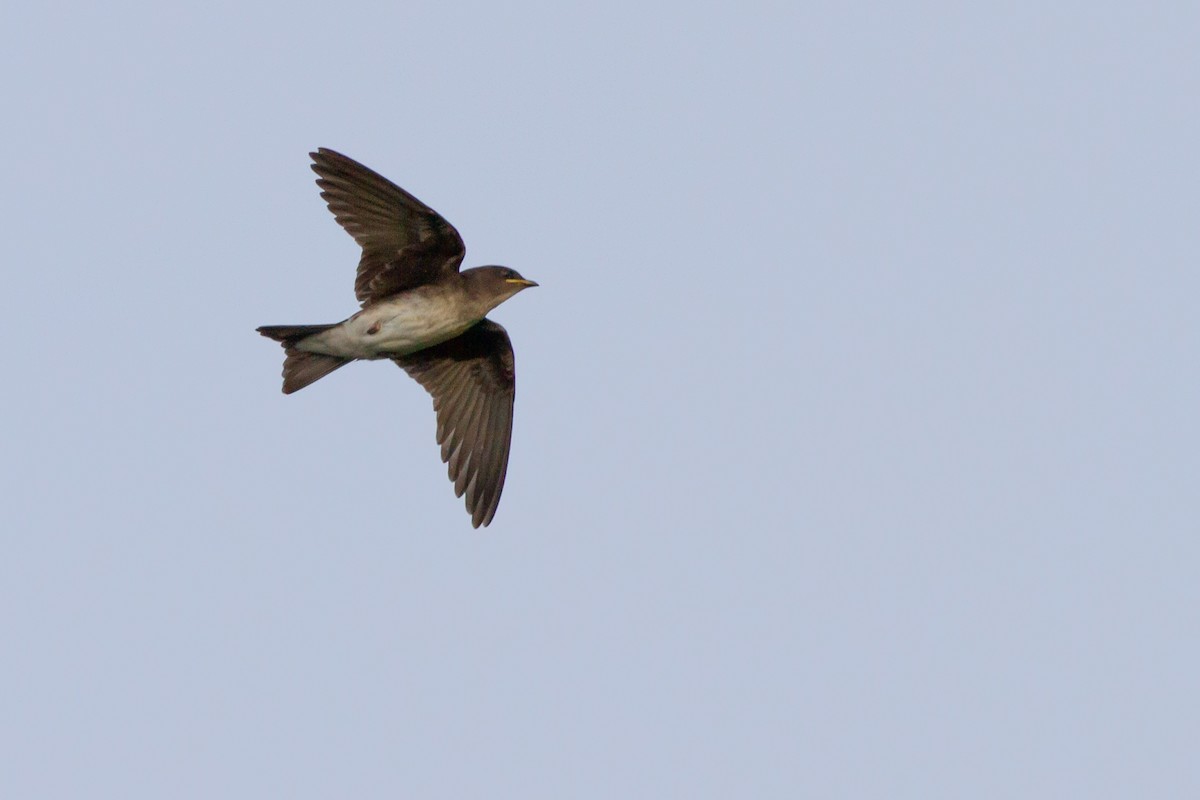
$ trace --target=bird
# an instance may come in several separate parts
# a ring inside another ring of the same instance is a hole
[[[474,528],[490,524],[496,512],[506,476],[510,448],[515,390],[514,352],[506,329],[485,315],[518,292],[539,285],[507,267],[492,265],[460,270],[466,249],[458,231],[438,213],[411,194],[374,171],[335,150],[321,148],[310,154],[322,197],[338,222],[362,248],[354,287],[361,309],[340,323],[312,325],[264,325],[256,331],[284,346],[283,394],[292,394],[353,361],[391,359],[431,395],[437,421],[437,441],[457,496],[463,497]]]

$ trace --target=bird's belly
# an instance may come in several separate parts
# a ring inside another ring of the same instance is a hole
[[[334,328],[305,340],[300,345],[300,349],[344,357],[366,359],[388,358],[410,354],[458,336],[479,321],[449,312],[445,305],[433,303],[411,302],[398,305],[381,304],[364,310]]]
[[[390,357],[396,355],[404,355],[424,349],[458,336],[478,321],[477,320],[418,313],[401,313],[379,322],[376,332],[372,333],[371,325],[366,327],[363,338],[369,349],[380,357]]]

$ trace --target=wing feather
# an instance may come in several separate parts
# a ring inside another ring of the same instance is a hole
[[[485,319],[458,337],[426,350],[393,360],[432,395],[438,422],[438,442],[457,496],[463,496],[474,527],[487,526],[494,517],[504,485],[511,442],[512,418],[515,393],[515,368],[511,341],[502,326]]]
[[[400,187],[361,164],[333,150],[322,148],[310,154],[321,195],[338,222],[363,249],[355,282],[356,296],[364,306],[401,291],[435,281],[444,273],[458,271],[465,254],[465,247],[457,230],[434,210]]]

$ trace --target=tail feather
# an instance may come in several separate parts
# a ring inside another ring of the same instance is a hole
[[[317,353],[308,352],[297,349],[296,345],[309,336],[334,327],[334,325],[279,325],[258,327],[258,332],[267,337],[282,343],[285,351],[285,359],[283,367],[283,393],[289,394],[305,387],[353,360]]]
[[[336,324],[324,324],[322,325],[275,325],[261,326],[256,329],[261,335],[282,343],[295,343],[302,339],[314,334],[336,327]]]

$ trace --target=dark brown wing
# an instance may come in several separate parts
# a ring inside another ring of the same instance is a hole
[[[514,356],[510,340],[504,327],[485,319],[456,338],[409,356],[394,359],[408,374],[419,382],[432,396],[438,422],[437,439],[457,496],[466,495],[466,508],[471,513],[473,526],[488,525],[494,516],[504,484],[510,448],[515,382]]]
[[[364,306],[400,291],[437,280],[443,273],[457,271],[466,252],[460,234],[442,217],[415,197],[370,169],[335,151],[321,148],[311,155],[323,198],[339,223],[363,249],[355,285],[356,296]]]

